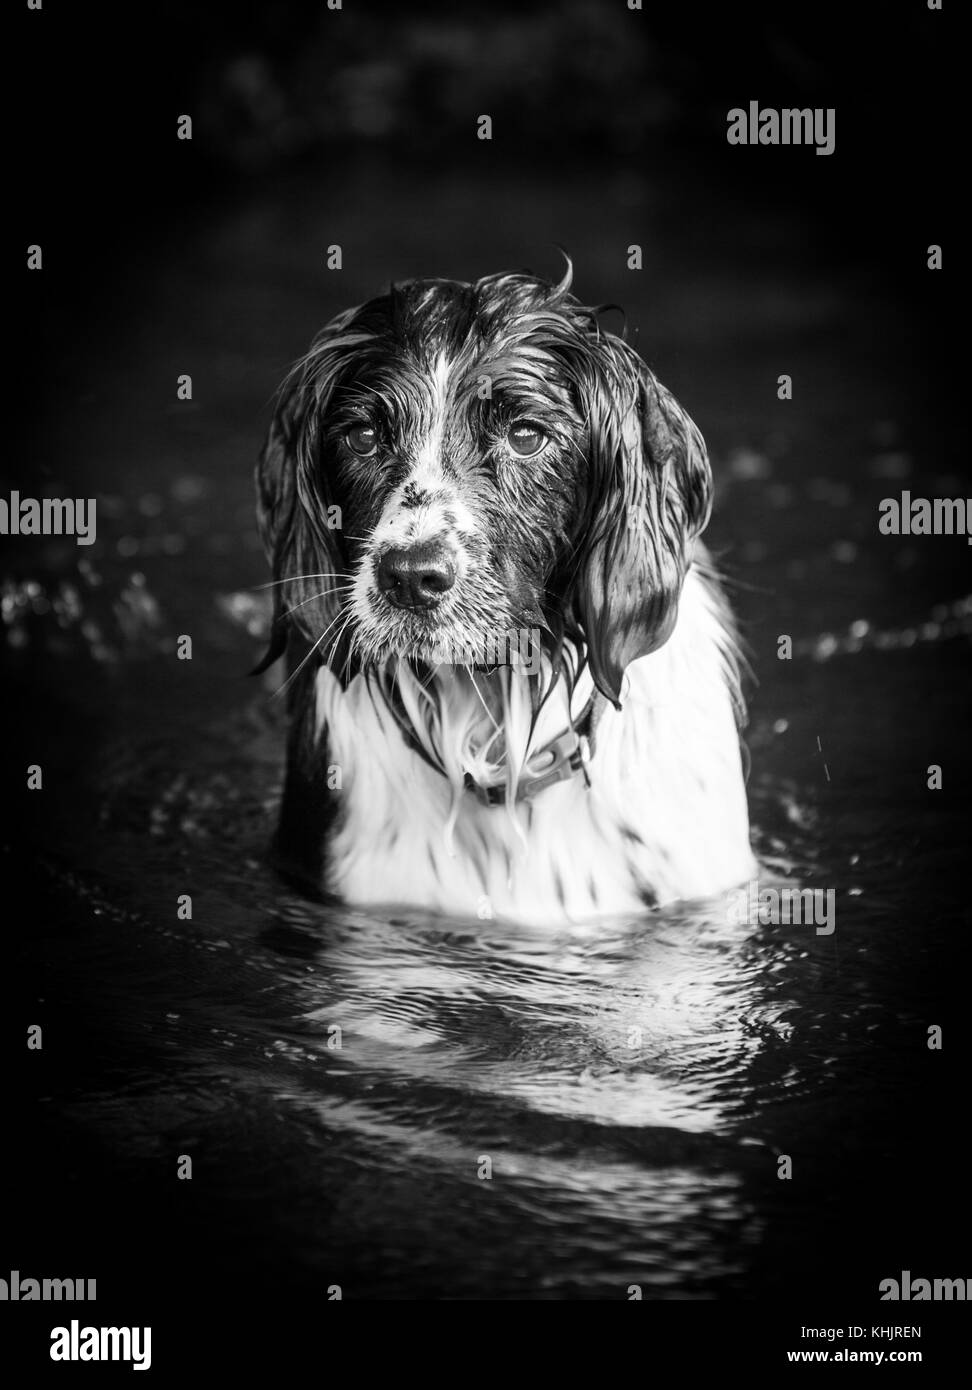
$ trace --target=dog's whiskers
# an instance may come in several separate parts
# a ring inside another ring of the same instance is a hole
[[[320,636],[295,669],[284,681],[270,698],[274,698],[282,693],[290,682],[296,678],[308,661],[316,652],[332,627],[343,616],[347,605],[342,605],[336,616]]]
[[[354,614],[353,607],[349,612],[345,621],[332,643],[331,651],[335,649],[338,643],[350,629],[350,640],[346,657],[341,674],[342,682],[348,674],[350,674],[351,664],[358,650],[358,637],[352,625]]]
[[[350,578],[342,572],[323,572],[316,574],[303,574],[289,576],[260,585],[251,586],[251,591],[259,591],[289,583],[295,583],[300,581],[326,578],[345,579]]]
[[[343,588],[346,592],[350,584],[332,586],[332,588],[323,590],[313,594],[288,609],[279,616],[278,621],[288,616],[304,605],[311,602],[316,599],[324,597],[329,594],[340,592]]]

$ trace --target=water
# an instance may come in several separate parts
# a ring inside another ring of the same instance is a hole
[[[878,1280],[902,1270],[962,1276],[952,1217],[963,1195],[952,1152],[962,1073],[959,982],[969,919],[963,836],[971,760],[966,699],[972,612],[962,580],[963,538],[880,538],[876,500],[899,491],[951,494],[949,436],[921,431],[934,386],[903,353],[908,318],[854,265],[779,273],[786,226],[755,247],[741,225],[731,283],[702,229],[681,246],[657,231],[672,279],[647,283],[636,313],[648,358],[704,427],[715,457],[719,503],[709,538],[726,557],[758,680],[749,732],[753,833],[768,876],[837,890],[837,930],[727,924],[725,902],[688,904],[587,928],[533,930],[400,911],[370,914],[305,900],[276,880],[263,858],[281,785],[284,718],[276,673],[245,679],[260,650],[262,560],[253,529],[249,474],[276,379],[324,319],[395,273],[478,273],[524,262],[549,232],[576,253],[580,293],[632,302],[630,286],[601,245],[597,208],[522,185],[491,190],[502,212],[486,232],[471,189],[440,190],[445,246],[431,265],[421,203],[402,186],[395,260],[379,235],[339,212],[359,257],[337,286],[318,271],[324,195],[286,186],[190,224],[150,280],[134,265],[138,313],[119,295],[92,351],[70,331],[36,444],[65,495],[99,493],[99,542],[86,552],[65,541],[12,547],[2,608],[18,705],[3,761],[15,787],[28,761],[44,765],[44,792],[14,795],[15,822],[3,846],[16,1024],[41,1022],[46,1042],[19,1080],[15,1265],[98,1273],[107,1285],[194,1257],[214,1276],[370,1298],[624,1298],[633,1283],[649,1298],[747,1298],[829,1288],[872,1299]],[[604,194],[638,208],[652,193],[635,180]],[[84,1198],[42,1218],[53,1182]],[[798,384],[791,404],[776,400],[775,377],[785,369]],[[175,403],[175,376],[193,373],[194,402]],[[173,1180],[180,1154],[193,1157],[192,1184]],[[926,789],[928,764],[944,765],[943,791]],[[178,636],[192,636],[192,662],[174,659]],[[943,1052],[925,1045],[931,1024],[946,1029]],[[794,660],[776,659],[782,633],[794,636]],[[779,1155],[792,1157],[793,1180],[777,1179]]]

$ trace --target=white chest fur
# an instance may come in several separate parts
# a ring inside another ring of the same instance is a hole
[[[580,774],[550,787],[511,810],[483,805],[471,792],[458,791],[408,746],[389,711],[373,699],[359,677],[344,691],[326,667],[317,677],[317,724],[328,740],[328,763],[340,769],[339,816],[327,849],[328,887],[349,902],[360,904],[407,904],[466,917],[498,917],[550,925],[641,910],[646,900],[660,902],[717,894],[755,874],[739,745],[725,662],[727,635],[706,579],[690,570],[683,590],[677,626],[665,646],[629,666],[620,713],[608,706],[598,725],[589,788]],[[565,721],[554,707],[547,722],[550,734],[557,734]]]

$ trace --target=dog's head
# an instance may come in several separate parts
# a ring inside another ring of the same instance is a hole
[[[274,566],[277,632],[290,623],[337,668],[354,670],[398,657],[434,664],[449,653],[478,651],[502,634],[536,630],[556,661],[567,639],[587,656],[596,686],[617,704],[626,665],[661,645],[671,632],[693,541],[708,519],[712,480],[702,436],[626,341],[600,328],[597,312],[570,295],[571,268],[557,286],[526,274],[497,274],[471,284],[442,280],[412,280],[332,320],[285,381],[257,473],[259,523]]]

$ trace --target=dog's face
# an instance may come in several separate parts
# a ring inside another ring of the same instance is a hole
[[[599,688],[616,701],[625,665],[664,641],[671,629],[692,540],[707,520],[711,480],[702,440],[692,423],[624,341],[599,329],[596,313],[569,295],[570,273],[558,287],[526,275],[493,276],[475,283],[413,280],[329,323],[286,382],[258,472],[259,521],[275,567],[278,622],[291,624],[345,671],[400,656],[428,664],[464,661],[517,631],[540,631],[550,653],[558,652],[565,637],[583,646]]]

